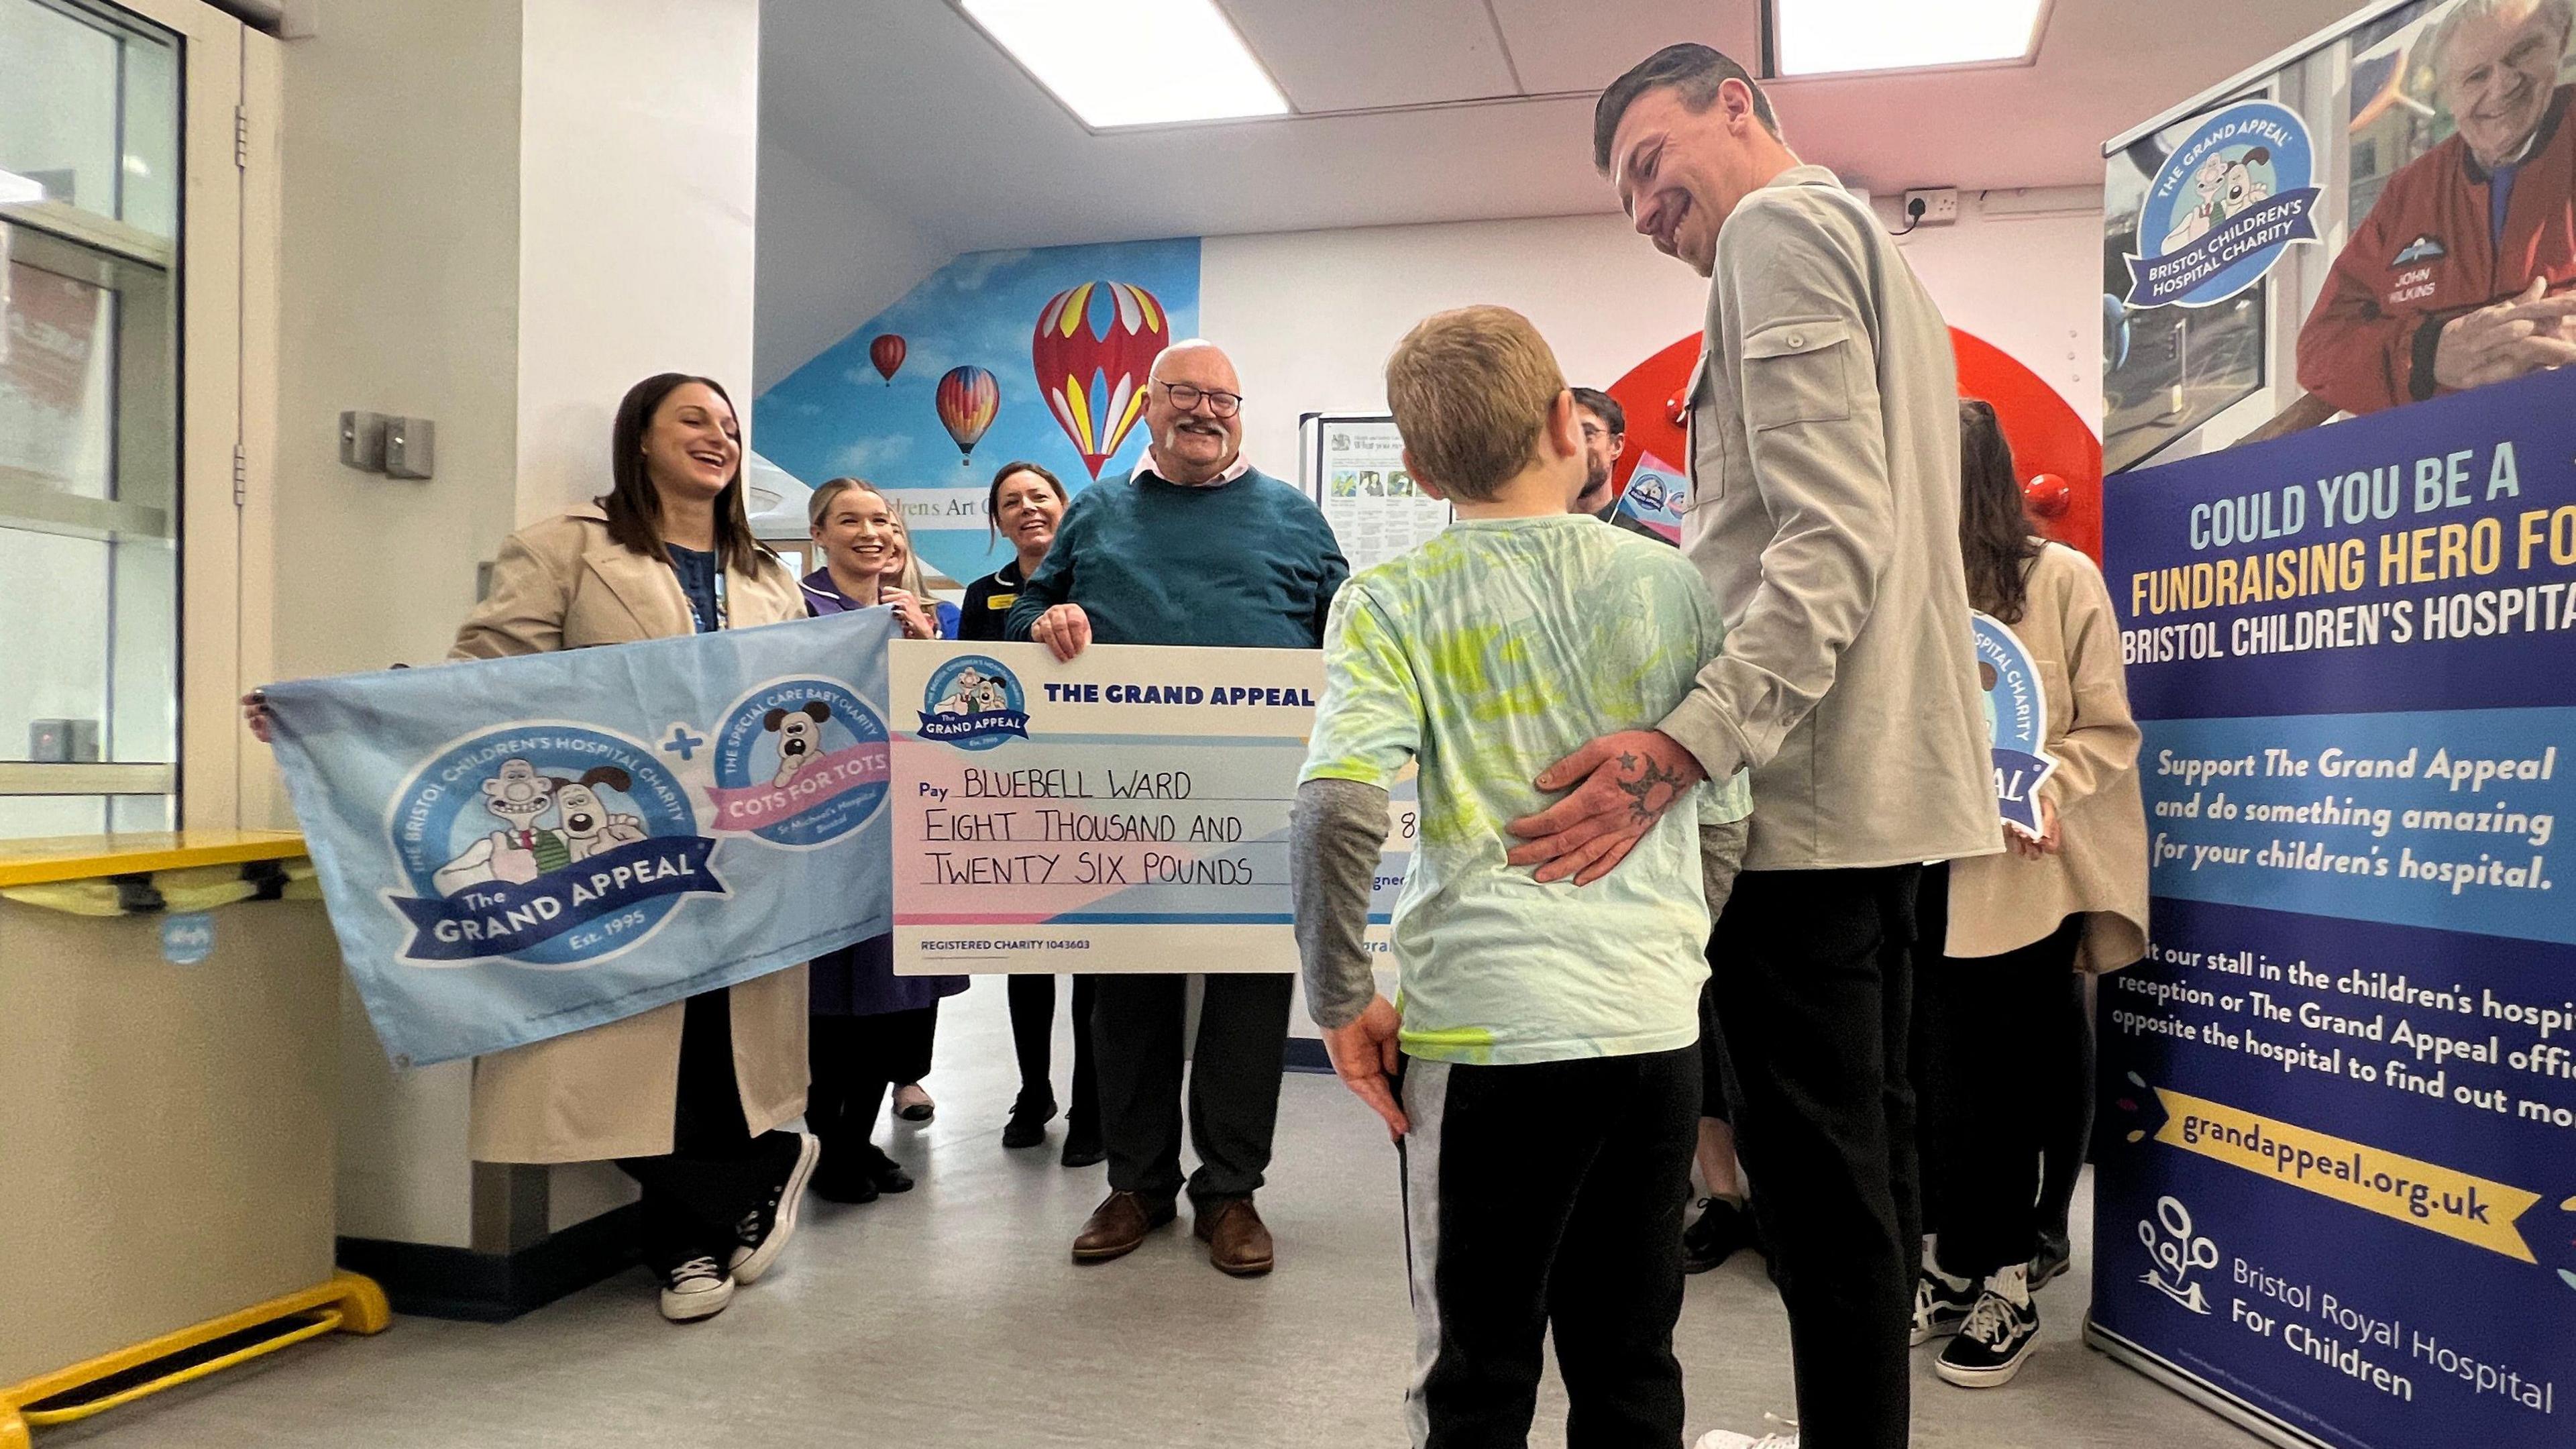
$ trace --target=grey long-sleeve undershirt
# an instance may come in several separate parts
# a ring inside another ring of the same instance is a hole
[[[1330,1030],[1356,1021],[1378,992],[1365,944],[1368,908],[1388,826],[1388,793],[1382,788],[1346,780],[1319,777],[1300,785],[1292,815],[1290,871],[1295,925],[1309,1015],[1319,1027]],[[1743,857],[1749,825],[1746,821],[1701,825],[1702,884],[1712,919],[1723,911]]]

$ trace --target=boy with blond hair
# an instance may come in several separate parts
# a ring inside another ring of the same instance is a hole
[[[1751,802],[1744,777],[1692,787],[1635,758],[1623,782],[1646,812],[1695,790],[1699,809],[1665,812],[1617,869],[1587,884],[1544,882],[1507,863],[1505,823],[1542,808],[1538,773],[1594,736],[1653,726],[1684,698],[1725,632],[1698,573],[1673,549],[1566,510],[1587,478],[1576,408],[1548,345],[1519,313],[1474,306],[1424,319],[1389,358],[1386,390],[1416,482],[1455,505],[1460,520],[1434,540],[1351,579],[1332,605],[1326,640],[1327,681],[1293,815],[1292,872],[1307,999],[1340,1078],[1385,1121],[1400,1146],[1418,1354],[1406,1405],[1414,1444],[1441,1449],[1526,1442],[1550,1327],[1570,1401],[1568,1446],[1680,1444],[1684,1397],[1670,1339],[1682,1296],[1681,1228],[1701,1101],[1698,999],[1712,914],[1730,884]],[[1419,841],[1391,926],[1401,1007],[1379,995],[1364,942],[1370,887],[1387,831],[1388,791],[1408,763],[1419,765]]]

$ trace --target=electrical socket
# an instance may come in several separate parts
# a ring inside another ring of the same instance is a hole
[[[1959,194],[1956,188],[1911,189],[1904,193],[1903,213],[1914,218],[1914,225],[1940,225],[1955,224],[1959,214]],[[1915,212],[1915,204],[1919,200],[1923,207],[1918,217]]]

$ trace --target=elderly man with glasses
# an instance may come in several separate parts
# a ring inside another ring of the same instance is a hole
[[[1082,491],[1065,514],[1054,545],[1012,609],[1005,634],[1046,644],[1059,659],[1072,659],[1091,643],[1310,649],[1320,647],[1329,604],[1349,570],[1319,509],[1300,490],[1261,473],[1241,457],[1241,385],[1229,357],[1213,344],[1193,339],[1165,350],[1151,368],[1145,412],[1151,446],[1125,484],[1104,483]],[[1184,1185],[1214,1267],[1238,1277],[1267,1273],[1275,1260],[1272,1239],[1252,1203],[1271,1155],[1293,983],[1289,974],[1218,973],[1207,976],[1194,1049],[1185,1043],[1186,977],[1169,962],[1148,973],[1100,975],[1092,1024],[1098,1056],[1099,1112],[1111,1190],[1072,1244],[1076,1262],[1107,1261],[1133,1251],[1152,1230],[1172,1221]],[[1190,1060],[1188,1122],[1200,1165],[1184,1184],[1180,1163],[1184,1056]]]
[[[2437,99],[2456,132],[2392,174],[2338,257],[2296,344],[2300,385],[2347,413],[2366,413],[2576,363],[2576,183],[2576,127],[2568,115],[2576,87],[2559,83],[2576,17],[2569,0],[2458,0],[2423,42]]]

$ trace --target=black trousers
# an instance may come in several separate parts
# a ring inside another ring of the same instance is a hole
[[[2073,968],[2083,922],[2070,916],[2039,941],[2000,955],[1952,958],[1937,950],[1946,935],[1947,870],[1927,872],[1918,918],[1923,941],[1913,1070],[1922,1105],[1921,1156],[1925,1226],[1936,1238],[1941,1270],[1973,1281],[2035,1255],[2039,1230],[2062,1226],[2063,1204],[2044,1206],[2042,1158],[2080,1158],[2080,1143],[2089,1128],[2089,1094],[2074,1087],[2077,1074],[2089,1075],[2089,1035],[2069,1031],[2070,982],[2079,1004],[2082,985]],[[2074,1170],[2064,1171],[2070,1195]]]
[[[1417,1374],[1406,1399],[1413,1444],[1431,1449],[1524,1449],[1531,1426],[1549,1329],[1570,1402],[1564,1442],[1572,1449],[1678,1449],[1685,1417],[1682,1375],[1670,1344],[1683,1293],[1681,1231],[1701,1104],[1700,1055],[1694,1047],[1653,1054],[1498,1067],[1407,1060],[1401,1091],[1412,1131],[1401,1145],[1409,1269],[1417,1329]]]
[[[1920,1256],[1920,1206],[1914,1178],[1915,1103],[1907,1069],[1918,866],[1856,870],[1748,871],[1740,875],[1712,937],[1710,953],[1740,1155],[1758,1191],[1752,1200],[1789,1312],[1802,1444],[1808,1449],[1899,1449],[1908,1442],[1910,1413],[1909,1321]]]
[[[890,1160],[870,1139],[890,1085],[920,1080],[929,1071],[938,1009],[935,1003],[919,1009],[862,1016],[818,1015],[809,1018],[809,1063],[811,1080],[806,1121],[824,1145],[823,1169],[837,1175],[885,1164]]]
[[[1007,996],[1022,1097],[1052,1098],[1051,1053],[1057,984],[1054,975],[1022,975],[1008,977]],[[1065,1106],[1068,1125],[1080,1126],[1096,1123],[1098,1097],[1092,1029],[1096,988],[1092,975],[1079,974],[1072,976],[1071,998],[1074,1062],[1070,1100]]]
[[[2055,1106],[2045,1134],[2039,1223],[2042,1230],[2064,1239],[2068,1234],[2071,1203],[2090,1153],[2096,1106],[2096,1048],[2092,1004],[2085,975],[2069,970],[2057,1033],[2064,1048],[2057,1070],[2063,1074],[2051,1095]]]
[[[1097,980],[1092,1029],[1098,1060],[1099,1121],[1112,1189],[1135,1193],[1150,1203],[1171,1202],[1182,1191],[1183,1064],[1188,1055],[1187,1123],[1201,1165],[1185,1181],[1189,1196],[1202,1212],[1223,1201],[1257,1192],[1271,1157],[1294,978],[1286,974],[1219,973],[1207,975],[1194,1050],[1185,1043],[1187,976],[1103,974]]]
[[[622,1159],[617,1163],[641,1188],[643,1258],[659,1274],[702,1254],[723,1263],[737,1242],[741,1223],[779,1183],[792,1157],[783,1155],[796,1134],[776,1130],[756,1137],[748,1131],[733,1063],[729,994],[721,989],[688,998],[685,1003],[672,1154]]]

